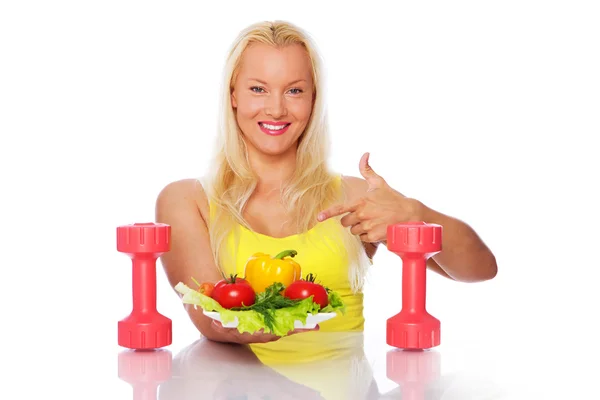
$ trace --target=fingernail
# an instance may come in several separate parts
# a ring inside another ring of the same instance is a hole
[[[320,222],[321,221],[324,219],[324,215],[323,213],[319,213],[317,218]]]

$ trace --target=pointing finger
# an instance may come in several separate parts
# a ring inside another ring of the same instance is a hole
[[[346,206],[348,205],[337,205],[329,208],[319,213],[317,219],[322,222],[329,218],[344,214],[350,212],[354,211],[356,209],[356,205]]]

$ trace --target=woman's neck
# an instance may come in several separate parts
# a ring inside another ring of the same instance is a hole
[[[273,156],[267,155],[263,153],[251,153],[249,158],[252,170],[254,171],[258,178],[256,193],[268,193],[280,189],[285,182],[292,176],[296,166],[296,156],[295,151],[291,151],[284,154]]]

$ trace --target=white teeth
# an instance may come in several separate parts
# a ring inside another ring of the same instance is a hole
[[[266,124],[265,123],[261,123],[262,126],[268,129],[273,130],[280,130],[286,127],[287,127],[288,124],[284,125],[278,125],[278,126]]]

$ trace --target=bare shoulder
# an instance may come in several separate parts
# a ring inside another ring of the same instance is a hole
[[[198,179],[188,178],[168,183],[159,193],[156,202],[157,212],[171,209],[180,209],[199,210],[203,218],[207,218],[209,211],[208,198],[201,183]]]
[[[342,178],[342,185],[344,189],[344,195],[347,202],[353,202],[364,196],[366,193],[368,188],[368,184],[366,180],[359,177],[343,175]]]

